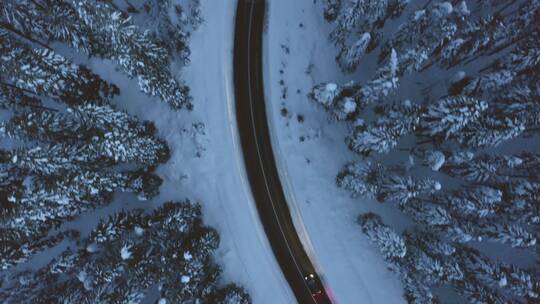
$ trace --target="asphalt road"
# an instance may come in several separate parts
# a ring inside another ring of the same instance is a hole
[[[235,30],[234,63],[234,78],[237,120],[244,158],[250,184],[261,221],[275,256],[285,276],[299,303],[303,304],[314,303],[319,304],[331,302],[323,289],[321,294],[314,296],[307,282],[304,278],[310,274],[314,275],[315,282],[322,287],[321,281],[315,272],[314,268],[305,251],[294,227],[277,170],[271,143],[266,114],[263,85],[262,44],[265,10],[265,0],[238,0]]]

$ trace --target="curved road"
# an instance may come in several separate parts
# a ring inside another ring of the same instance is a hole
[[[323,286],[313,267],[296,232],[279,178],[273,153],[267,121],[263,87],[262,50],[262,40],[264,23],[265,5],[265,0],[238,0],[236,16],[234,58],[234,78],[236,101],[236,108],[239,131],[246,168],[253,194],[262,223],[275,256],[285,276],[299,303],[304,304],[312,303],[321,304],[332,303],[322,288],[319,294],[313,293],[320,288],[311,286],[305,279],[306,276],[313,275],[315,286]]]

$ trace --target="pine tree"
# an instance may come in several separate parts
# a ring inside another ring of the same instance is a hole
[[[382,1],[366,0],[350,0],[341,4],[341,9],[337,17],[336,23],[336,27],[330,35],[331,40],[337,45],[341,45],[345,42],[347,35],[353,32],[358,32],[362,34],[369,33],[377,22],[381,21],[385,17],[388,3],[387,0]]]
[[[90,53],[92,37],[88,37],[88,29],[77,20],[76,13],[73,8],[69,3],[62,1],[40,0],[29,1],[27,0],[16,1],[12,0],[7,0],[2,3],[0,18],[4,27],[16,34],[20,34],[24,38],[28,37],[44,44],[50,41],[59,41],[66,42],[76,49],[83,49],[86,53]]]
[[[398,84],[398,59],[396,51],[392,49],[387,63],[376,71],[376,77],[369,81],[359,89],[355,96],[356,99],[361,107],[371,104],[381,102],[397,88]]]
[[[366,51],[371,40],[371,35],[368,33],[364,33],[355,43],[348,47],[342,48],[339,54],[336,58],[342,70],[346,72],[351,73],[355,71],[359,64]]]
[[[496,147],[506,141],[520,136],[526,129],[525,124],[517,119],[488,116],[483,116],[477,121],[469,125],[462,130],[462,132],[457,135],[457,140],[465,147],[475,148],[488,147]]]
[[[243,289],[232,284],[227,285],[223,288],[217,288],[220,270],[211,257],[218,244],[219,238],[214,230],[202,224],[199,206],[186,201],[178,203],[169,202],[149,215],[139,210],[124,212],[100,223],[97,229],[103,232],[91,232],[92,237],[83,240],[76,251],[68,249],[48,265],[32,274],[24,273],[13,278],[11,287],[3,290],[1,295],[6,303],[47,303],[52,302],[101,303],[105,302],[118,303],[137,303],[144,299],[150,287],[157,286],[160,294],[159,303],[185,303],[189,302],[214,303],[250,303],[250,299]],[[105,230],[109,236],[96,243],[96,235],[102,235]]]
[[[414,132],[419,125],[420,119],[421,107],[407,100],[402,103],[395,103],[389,106],[381,106],[376,109],[376,113],[380,116],[372,126],[367,127],[357,127],[347,139],[348,144],[350,149],[364,156],[368,156],[374,152],[381,153],[386,153],[397,146],[399,140],[405,135],[409,133]]]
[[[169,70],[169,56],[165,49],[157,45],[148,32],[143,32],[127,17],[106,3],[96,3],[90,0],[78,0],[73,2],[80,20],[91,30],[94,36],[100,40],[94,42],[107,53],[102,56],[115,60],[129,77],[137,77],[139,87],[143,92],[152,96],[157,96],[170,105],[173,109],[192,108],[191,100],[188,87],[180,85]]]
[[[401,205],[407,204],[410,200],[426,194],[432,194],[441,189],[441,185],[439,182],[429,178],[419,179],[415,179],[410,176],[403,176],[395,174],[392,174],[384,178],[380,190],[378,194],[379,200],[383,201],[387,200],[390,201],[394,201]]]
[[[14,229],[10,229],[0,228],[0,269],[5,270],[13,266],[26,261],[32,256],[37,253],[53,247],[63,241],[65,237],[73,238],[78,236],[78,232],[73,230],[65,231],[50,237],[39,238],[38,236],[29,236]]]
[[[14,202],[15,206],[9,210],[9,217],[2,220],[2,225],[13,228],[22,227],[27,234],[33,234],[35,230],[44,232],[60,225],[63,221],[72,219],[83,211],[109,203],[112,199],[112,195],[114,191],[132,192],[140,195],[142,199],[150,198],[156,195],[161,181],[160,177],[143,172],[132,172],[114,173],[106,172],[100,173],[87,171],[85,172],[76,172],[62,176],[51,176],[43,178],[34,178],[30,186],[23,188],[20,199]]]
[[[441,52],[440,57],[441,63],[447,67],[451,67],[463,62],[467,59],[493,49],[496,45],[500,45],[507,41],[510,28],[500,15],[481,17],[477,20],[467,20],[465,24],[460,30],[454,39],[444,46]]]
[[[68,109],[65,113],[54,111],[26,111],[13,117],[7,122],[0,124],[0,132],[12,138],[35,140],[60,143],[28,149],[16,152],[12,155],[12,163],[32,168],[41,171],[53,169],[40,166],[47,164],[53,166],[72,166],[76,163],[83,164],[95,169],[106,164],[111,165],[119,163],[133,162],[149,166],[154,166],[168,159],[169,155],[169,149],[165,142],[154,137],[156,128],[148,122],[140,122],[125,112],[117,110],[110,106],[85,105]]]
[[[371,213],[368,213],[358,216],[358,222],[369,241],[376,245],[385,259],[390,260],[403,258],[407,253],[407,249],[405,245],[405,241],[391,229],[385,225],[383,223],[381,219],[378,215]]]
[[[411,52],[425,55],[413,57],[416,59],[414,64],[418,69],[432,52],[443,43],[446,39],[450,39],[457,31],[457,26],[454,22],[456,13],[450,2],[436,2],[425,9],[414,12],[410,18],[403,24],[398,29],[389,41],[384,45],[379,57],[380,63],[390,55],[393,49],[401,56]],[[411,69],[401,69],[402,72]],[[398,60],[402,62],[405,60]]]
[[[338,16],[339,12],[341,8],[341,0],[326,0],[325,2],[324,11],[324,15],[325,19],[329,22],[333,22]]]
[[[10,110],[17,111],[25,107],[45,109],[41,104],[40,100],[26,93],[22,90],[11,85],[10,84],[0,83],[0,109],[5,110],[12,109]]]
[[[118,94],[118,87],[109,84],[83,66],[75,65],[69,60],[49,49],[41,48],[31,48],[19,42],[5,34],[0,36],[1,45],[0,50],[0,70],[4,78],[19,88],[40,95],[55,97],[69,104],[77,105],[91,102],[101,104],[107,103],[109,98]]]
[[[353,98],[354,93],[358,90],[358,85],[353,82],[350,82],[342,86],[331,82],[329,83],[322,83],[314,87],[308,96],[315,102],[321,105],[337,120],[344,120],[353,118],[358,111],[358,107],[356,102]]]
[[[361,196],[366,196],[375,197],[379,191],[382,180],[386,170],[383,166],[377,163],[371,163],[369,160],[361,163],[356,162],[347,164],[337,177],[337,185],[351,192],[354,197]]]
[[[460,96],[441,100],[434,104],[427,107],[426,111],[422,116],[420,126],[422,130],[421,132],[424,136],[445,139],[449,138],[456,134],[467,125],[479,119],[488,106],[486,102],[477,100],[473,98],[462,97]]]

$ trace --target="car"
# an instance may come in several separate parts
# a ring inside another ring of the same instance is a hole
[[[324,288],[322,284],[318,278],[312,273],[310,273],[306,275],[305,274],[304,279],[309,289],[314,300],[318,303],[327,303],[326,298],[327,300],[326,294],[325,296]]]

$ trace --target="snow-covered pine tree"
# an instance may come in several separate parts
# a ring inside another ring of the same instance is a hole
[[[188,41],[190,37],[190,30],[197,28],[203,22],[200,11],[200,5],[199,0],[194,0],[186,1],[182,4],[169,0],[163,0],[157,1],[147,1],[144,6],[146,13],[147,26],[157,45],[166,49],[171,59],[178,59],[184,64],[188,64],[191,52],[189,48]],[[170,15],[172,10],[175,15]]]
[[[407,100],[400,103],[394,103],[390,105],[382,105],[375,108],[375,113],[379,116],[373,125],[365,127],[361,126],[356,128],[346,139],[350,149],[364,156],[368,156],[374,152],[379,153],[386,153],[397,146],[398,142],[404,135],[416,131],[420,121],[421,107]]]
[[[74,0],[73,4],[81,22],[91,29],[96,45],[107,53],[101,55],[116,61],[129,77],[136,77],[140,88],[143,92],[152,96],[157,96],[170,105],[173,109],[192,108],[191,98],[189,94],[189,88],[178,83],[169,69],[170,58],[167,50],[159,46],[147,31],[142,31],[132,22],[130,17],[125,15],[107,3],[88,0]]]
[[[406,234],[405,237],[399,235],[386,225],[384,224],[379,216],[372,213],[368,213],[359,215],[358,222],[369,241],[375,244],[385,259],[389,264],[389,268],[399,275],[404,285],[405,293],[405,297],[408,303],[438,303],[438,300],[431,290],[432,285],[441,283],[455,277],[459,277],[460,272],[458,267],[443,267],[450,266],[441,263],[442,259],[435,259],[413,245]]]
[[[495,263],[475,249],[464,246],[459,246],[455,253],[456,259],[467,271],[467,274],[482,283],[494,289],[501,289],[509,294],[510,297],[516,297],[519,299],[523,299],[529,302],[537,302],[539,298],[540,284],[538,274],[533,271],[519,268],[515,266],[502,263],[500,264]]]
[[[501,114],[508,117],[514,117],[520,121],[524,122],[529,130],[533,130],[540,126],[540,104],[538,101],[540,98],[540,92],[538,88],[540,84],[540,79],[530,81],[533,82],[527,86],[525,85],[517,85],[509,90],[509,91],[502,94],[496,100],[496,105]]]
[[[38,236],[30,236],[16,229],[0,228],[0,269],[4,270],[8,269],[12,266],[26,261],[35,254],[57,245],[67,237],[72,238],[78,237],[79,233],[74,230],[70,230],[64,231],[55,235],[41,238]]]
[[[109,84],[93,73],[84,66],[74,64],[69,60],[47,48],[33,48],[18,41],[5,33],[0,33],[0,71],[2,75],[0,81],[4,84],[10,84],[31,93],[57,98],[68,104],[75,105],[89,103],[103,104],[108,102],[109,98],[120,93],[116,86]]]
[[[14,207],[14,203],[18,201],[23,195],[24,172],[15,168],[4,168],[0,167],[3,170],[0,170],[0,216],[3,217]]]
[[[240,287],[230,284],[222,288],[217,287],[221,268],[212,261],[212,252],[217,248],[219,240],[217,233],[212,229],[203,225],[199,206],[186,201],[177,203],[169,202],[150,214],[146,214],[139,210],[124,212],[100,223],[88,239],[83,240],[76,251],[68,249],[59,257],[43,268],[31,274],[25,273],[13,276],[9,288],[4,289],[0,295],[6,303],[63,302],[91,303],[104,302],[125,303],[123,302],[138,303],[145,298],[150,287],[157,286],[159,293],[159,303],[177,303],[198,302],[205,303],[242,304],[252,302],[246,292]],[[98,235],[108,235],[104,239]]]
[[[325,0],[324,5],[324,10],[323,8],[324,14],[324,18],[329,22],[333,22],[338,16],[339,12],[341,8],[341,1],[343,0]]]
[[[2,20],[2,26],[22,38],[27,37],[40,43],[45,44],[51,41],[60,41],[65,42],[77,49],[84,50],[88,55],[92,53],[92,46],[91,42],[92,38],[88,36],[89,32],[85,25],[78,21],[76,12],[68,2],[64,1],[40,0],[5,0],[0,5],[0,20]]]
[[[444,265],[443,268],[450,268],[445,270],[432,266],[431,269],[440,269],[439,275],[436,279],[445,284],[450,286],[459,294],[463,295],[471,303],[508,303],[508,299],[497,291],[497,286],[486,286],[484,281],[480,279],[475,272],[477,265],[474,267],[462,260],[460,256],[462,250],[477,252],[472,249],[461,245],[454,245],[442,240],[433,234],[422,230],[406,231],[403,238],[406,240],[407,248],[411,248],[410,255],[417,254],[426,255],[432,258],[434,264],[436,260],[438,265]],[[484,262],[493,265],[490,260],[482,256]],[[414,263],[415,259],[410,259],[413,262],[411,271],[415,272]]]
[[[490,65],[483,69],[482,73],[473,79],[472,78],[464,89],[464,93],[469,95],[480,96],[498,93],[509,88],[512,89],[511,84],[515,81],[523,81],[535,85],[538,81],[538,75],[537,70],[540,65],[539,55],[540,49],[536,42],[540,36],[540,30],[535,29],[528,33],[523,40],[519,42],[515,48],[509,53],[495,61]]]
[[[503,204],[501,192],[492,188],[481,187],[473,190],[458,191],[446,195],[440,200],[435,196],[430,200],[412,200],[408,203],[401,205],[402,210],[415,221],[432,229],[454,241],[464,243],[474,240],[482,241],[483,240],[497,242],[516,248],[535,248],[537,241],[536,236],[520,225],[509,221],[507,216],[500,211]]]
[[[433,194],[441,189],[441,185],[438,181],[428,178],[417,179],[410,176],[405,176],[397,174],[390,174],[383,179],[378,196],[379,201],[394,201],[401,205],[407,204],[411,200],[420,196]]]
[[[362,86],[354,96],[358,103],[360,108],[362,108],[370,104],[381,102],[393,92],[398,86],[398,76],[399,70],[398,59],[396,51],[392,49],[389,54],[388,61],[376,71],[376,76]]]
[[[353,97],[359,86],[353,82],[350,82],[342,86],[335,83],[330,82],[328,83],[323,83],[316,85],[308,95],[309,98],[315,102],[323,106],[335,119],[340,120],[352,119],[354,117],[358,110],[357,104]]]
[[[504,43],[508,38],[510,28],[508,26],[500,15],[482,17],[476,20],[467,20],[463,26],[452,40],[445,44],[440,53],[439,58],[441,64],[446,67],[451,67],[462,63],[472,57],[491,50],[497,45]]]
[[[19,199],[15,200],[7,215],[1,221],[2,227],[17,228],[31,236],[37,232],[44,233],[58,226],[64,221],[72,219],[84,211],[110,203],[114,191],[132,192],[140,195],[142,199],[151,198],[157,194],[161,179],[156,176],[143,171],[135,172],[123,172],[119,173],[86,171],[69,173],[62,176],[51,176],[32,178],[31,184],[23,188]]]
[[[491,116],[489,112],[488,112],[478,120],[468,125],[464,128],[456,136],[457,141],[464,147],[469,148],[496,147],[504,142],[519,136],[526,130],[526,126],[523,122],[516,118]]]
[[[503,193],[498,189],[486,186],[477,186],[479,187],[461,189],[447,193],[443,196],[439,203],[441,203],[449,209],[458,214],[465,216],[471,216],[477,218],[482,218],[494,215],[499,211],[503,202]]]
[[[496,155],[484,153],[476,155],[470,152],[445,153],[438,151],[442,156],[443,160],[439,168],[443,172],[453,177],[460,177],[471,182],[495,182],[507,180],[514,178],[534,178],[526,171],[540,169],[531,164],[530,170],[526,170],[527,166],[524,163],[528,156],[534,157],[535,154],[529,153],[525,153],[513,155]],[[425,158],[423,162],[428,162]]]
[[[402,259],[406,256],[407,250],[404,239],[383,223],[381,217],[373,213],[367,213],[365,214],[361,214],[358,218],[358,222],[362,229],[362,232],[367,236],[368,240],[376,245],[385,259],[389,261]]]
[[[337,16],[336,26],[330,35],[330,39],[337,45],[343,45],[351,33],[356,32],[362,35],[371,32],[377,22],[381,22],[387,13],[388,0],[379,1],[373,0],[346,0],[341,2],[341,8]]]
[[[423,114],[420,121],[420,133],[425,136],[432,138],[448,139],[456,134],[467,125],[479,119],[483,112],[487,109],[488,105],[485,101],[480,101],[476,99],[462,96],[458,96],[440,100],[440,101],[428,106],[426,110]]]
[[[44,142],[48,145],[32,148],[26,148],[11,154],[12,162],[20,166],[32,167],[36,170],[45,171],[53,168],[43,167],[46,163],[59,169],[62,163],[66,166],[81,165],[94,166],[113,165],[119,163],[132,162],[152,167],[167,160],[169,156],[169,150],[167,144],[162,140],[155,137],[155,127],[149,122],[141,122],[132,116],[111,106],[86,105],[69,108],[65,112],[53,111],[41,111],[33,109],[14,116],[8,122],[0,123],[0,134],[13,138]]]
[[[369,240],[376,245],[389,264],[390,269],[399,274],[405,289],[405,298],[410,303],[435,303],[439,302],[430,289],[435,287],[450,286],[459,294],[463,295],[470,303],[506,303],[520,299],[525,299],[530,301],[538,298],[539,283],[537,274],[530,270],[519,268],[511,265],[495,263],[476,250],[462,245],[454,245],[443,240],[432,233],[421,230],[406,231],[401,237],[384,224],[379,216],[369,213],[360,215],[358,222]]]
[[[0,82],[0,109],[5,110],[10,110],[17,111],[23,108],[27,107],[34,108],[45,109],[45,107],[41,105],[41,101],[37,98],[10,84]]]
[[[399,54],[398,60],[399,64],[400,76],[413,71],[418,70],[434,51],[453,36],[457,30],[456,19],[461,17],[458,11],[456,11],[450,2],[433,2],[427,8],[414,12],[406,22],[399,26],[398,30],[393,35],[384,45],[379,56],[379,61],[381,62],[391,55],[393,49]]]
[[[382,35],[378,29],[384,26],[385,21],[390,18],[398,18],[410,1],[408,0],[386,0],[382,1],[366,0],[348,0],[346,1],[330,1],[325,8],[325,18],[330,21],[336,20],[335,27],[331,33],[330,38],[340,50],[336,59],[343,71],[347,73],[351,73],[355,71],[364,54],[373,50],[378,46]]]
[[[355,42],[349,46],[344,46],[341,50],[336,59],[339,65],[344,72],[351,73],[355,71],[366,52],[368,48],[369,44],[371,40],[371,36],[369,33],[365,33]]]
[[[382,179],[385,174],[385,169],[381,164],[368,161],[356,162],[347,164],[337,177],[337,185],[351,192],[353,197],[364,196],[375,197],[380,190]]]

